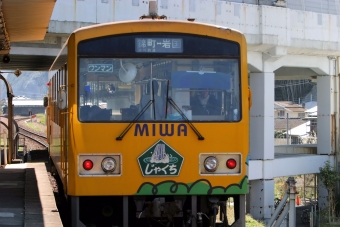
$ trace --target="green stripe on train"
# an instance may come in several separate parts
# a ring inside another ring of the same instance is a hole
[[[233,194],[248,194],[248,179],[246,175],[239,184],[230,185],[226,187],[222,186],[216,186],[212,187],[209,181],[205,179],[201,179],[191,183],[186,184],[184,183],[173,181],[165,181],[155,184],[148,182],[143,183],[139,188],[135,195],[210,195]]]

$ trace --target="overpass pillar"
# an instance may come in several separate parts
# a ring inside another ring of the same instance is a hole
[[[333,76],[327,76],[318,76],[317,83],[317,88],[318,92],[317,93],[318,105],[317,128],[317,143],[317,154],[329,155],[334,152],[333,144],[334,136],[334,131],[332,127],[335,123],[335,119],[333,117],[335,113],[332,109],[332,104],[333,96],[332,94],[334,90],[333,83]]]
[[[257,169],[262,177],[261,179],[250,181],[250,187],[249,200],[247,206],[251,215],[256,219],[260,219],[266,222],[271,218],[271,216],[274,204],[274,183],[272,165],[274,158],[274,84],[275,74],[272,72],[266,72],[262,73],[250,73],[250,85],[252,92],[252,101],[253,103],[250,114],[250,160],[262,160],[262,169]]]
[[[339,80],[338,73],[336,68],[337,61],[333,58],[329,58],[329,75],[323,75],[317,77],[317,96],[318,104],[317,127],[317,153],[320,155],[329,155],[334,157],[333,161],[335,168],[338,166],[337,154],[338,150],[339,126]],[[320,180],[318,180],[318,202],[321,209],[327,205],[327,199],[328,193]]]

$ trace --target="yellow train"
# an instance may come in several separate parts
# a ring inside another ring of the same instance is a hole
[[[251,95],[248,86],[247,52],[245,36],[239,32],[228,28],[186,21],[150,20],[140,20],[102,24],[81,28],[72,33],[51,67],[47,107],[48,137],[50,157],[61,180],[72,209],[72,226],[230,226],[234,223],[244,227],[245,211],[245,196],[248,192],[247,163],[249,144],[249,112]],[[233,201],[233,210],[226,209],[226,201]]]

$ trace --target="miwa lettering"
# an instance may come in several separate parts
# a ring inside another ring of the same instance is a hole
[[[168,136],[175,136],[173,135],[182,136],[187,136],[187,126],[184,124],[178,124],[177,127],[173,124],[152,124],[150,128],[147,124],[137,124],[136,123],[135,128],[134,136],[154,136],[158,135],[163,137]]]

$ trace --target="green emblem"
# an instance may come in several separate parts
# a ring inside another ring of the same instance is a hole
[[[147,150],[142,154],[138,158],[138,162],[143,176],[178,176],[184,159],[183,157],[167,144],[163,140],[159,140]]]

